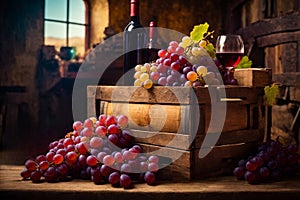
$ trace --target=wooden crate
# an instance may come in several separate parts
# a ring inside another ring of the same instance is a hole
[[[238,81],[238,85],[245,86],[263,87],[267,85],[272,82],[272,70],[269,68],[246,68],[242,69],[235,69],[234,76],[237,80]]]
[[[161,170],[162,178],[177,180],[187,180],[196,179],[223,174],[231,172],[237,161],[248,154],[257,147],[258,143],[262,142],[265,130],[264,113],[262,104],[263,87],[243,87],[239,86],[207,87],[187,88],[189,87],[168,87],[156,86],[149,90],[140,87],[122,86],[88,86],[88,116],[97,116],[103,113],[109,115],[127,115],[130,119],[129,128],[135,137],[135,142],[141,145],[145,152],[151,152],[159,150],[156,154],[160,156],[168,165]],[[212,113],[212,105],[215,108],[224,108],[224,103],[226,103],[226,111],[223,129],[217,120],[210,123]],[[200,151],[209,152],[206,156],[200,159],[199,154]]]

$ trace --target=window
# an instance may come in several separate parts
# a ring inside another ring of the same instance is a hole
[[[44,45],[54,45],[58,52],[62,46],[75,47],[76,53],[78,55],[84,55],[86,47],[86,37],[89,35],[86,35],[88,28],[88,24],[86,18],[86,8],[84,0],[45,0],[45,6],[44,29]]]

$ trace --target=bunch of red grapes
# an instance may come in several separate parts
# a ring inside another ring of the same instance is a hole
[[[158,59],[151,63],[140,64],[134,67],[136,72],[134,76],[135,80],[134,86],[142,86],[147,89],[151,88],[155,84],[165,86],[191,86],[195,87],[199,86],[203,86],[206,84],[216,85],[220,84],[219,80],[216,78],[215,73],[216,70],[210,70],[213,68],[211,67],[195,63],[193,65],[187,57],[185,49],[179,45],[177,41],[171,41],[167,49],[162,49],[158,51]],[[208,54],[204,48],[196,48],[199,52],[196,56],[200,56],[201,53],[208,56]]]
[[[142,154],[142,148],[138,145],[131,145],[132,141],[131,133],[125,129],[128,124],[128,117],[124,115],[118,116],[112,116],[100,115],[98,119],[94,118],[88,118],[83,122],[77,121],[73,123],[73,132],[68,133],[64,138],[50,143],[48,152],[43,155],[39,155],[32,159],[28,159],[25,163],[25,167],[20,174],[25,179],[30,179],[33,183],[66,181],[76,178],[90,180],[97,184],[102,184],[109,183],[114,186],[119,187],[128,188],[132,187],[133,182],[145,182],[150,185],[156,184],[156,173],[159,168],[159,158],[155,155],[148,155]]]
[[[234,176],[241,180],[245,180],[251,184],[256,184],[260,183],[265,182],[279,181],[285,177],[290,177],[299,172],[300,166],[300,156],[297,152],[297,146],[294,144],[284,145],[278,141],[271,141],[263,143],[259,146],[257,154],[251,156],[247,159],[240,160],[237,167],[233,171]]]

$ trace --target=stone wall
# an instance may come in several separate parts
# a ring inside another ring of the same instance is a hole
[[[38,95],[36,83],[36,72],[38,52],[43,42],[43,33],[44,29],[43,22],[43,1],[37,0],[28,0],[24,1],[12,0],[6,0],[0,2],[0,25],[1,23],[0,40],[1,43],[0,48],[0,86],[25,86],[27,89],[27,93],[25,101],[28,105],[29,112],[28,113],[28,128],[30,127],[35,128],[38,122],[37,115],[38,107],[38,103],[37,99]]]

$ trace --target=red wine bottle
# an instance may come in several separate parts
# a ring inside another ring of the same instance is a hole
[[[144,28],[141,24],[140,22],[139,11],[139,0],[131,0],[130,3],[130,20],[129,24],[125,27],[124,32],[123,38],[124,44],[124,72],[123,76],[125,85],[130,85],[132,86],[134,82],[134,69],[137,64],[141,64],[145,63],[146,59],[145,58],[145,52],[147,40],[147,34]]]
[[[155,61],[159,58],[158,55],[159,47],[157,43],[157,34],[155,29],[156,25],[157,24],[153,21],[152,20],[149,24],[149,39],[147,47],[147,51],[146,58],[148,63]]]

